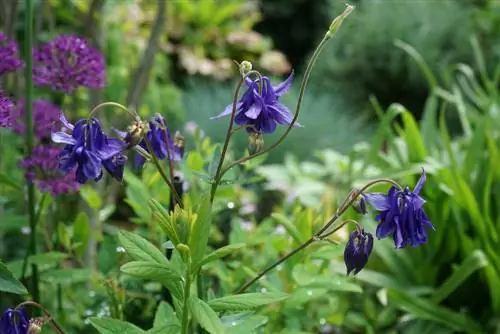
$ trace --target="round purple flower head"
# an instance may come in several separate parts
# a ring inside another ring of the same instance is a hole
[[[82,184],[89,180],[99,181],[103,176],[102,166],[118,181],[122,181],[124,169],[127,158],[121,153],[125,149],[125,145],[121,140],[109,137],[104,133],[98,120],[94,118],[89,120],[83,119],[76,122],[75,125],[69,123],[63,115],[61,115],[61,121],[64,125],[62,130],[56,133],[52,133],[52,140],[57,143],[61,143],[66,144],[63,149],[59,157],[59,170],[64,173],[68,173],[76,168],[76,180]],[[67,134],[68,130],[71,134]]]
[[[348,276],[352,271],[355,275],[358,273],[364,268],[372,251],[373,247],[373,238],[372,234],[363,232],[365,230],[356,230],[351,233],[344,252],[344,260],[346,267]]]
[[[149,121],[149,130],[146,134],[146,136],[151,145],[153,152],[158,159],[161,160],[168,158],[173,161],[179,161],[182,159],[184,152],[183,141],[173,140],[168,128],[165,120],[161,115],[157,115]],[[136,154],[135,161],[136,166],[142,166],[145,162],[145,158],[139,154]],[[146,142],[143,139],[139,144],[143,149],[149,152]]]
[[[22,60],[18,58],[18,52],[16,43],[13,41],[8,39],[6,35],[0,32],[0,75],[17,70],[23,66]]]
[[[5,95],[0,91],[0,127],[3,127],[8,128],[12,127],[12,109],[14,106],[13,102]]]
[[[75,169],[66,174],[61,173],[58,168],[58,159],[63,150],[59,148],[48,145],[39,145],[33,148],[32,155],[21,161],[20,166],[21,168],[26,169],[25,176],[28,180],[32,181],[42,192],[48,192],[55,196],[64,193],[78,192],[80,184],[76,180]]]
[[[379,212],[376,218],[380,223],[377,227],[376,234],[377,238],[381,239],[392,235],[394,242],[396,248],[402,248],[408,245],[415,247],[427,242],[427,228],[434,228],[424,211],[423,207],[425,200],[419,196],[426,179],[425,171],[424,170],[413,191],[407,187],[402,190],[395,187],[391,187],[387,195],[379,193],[369,193],[363,194],[367,201],[373,208]]]
[[[103,55],[97,50],[90,46],[88,42],[84,39],[79,37],[62,35],[54,39],[34,50],[33,55],[35,63],[33,70],[33,79],[35,84],[39,86],[49,85],[55,90],[70,93],[79,86],[83,86],[89,88],[102,88],[105,84],[105,61]]]
[[[276,86],[272,86],[269,77],[262,77],[262,91],[259,90],[259,80],[245,79],[248,89],[237,103],[236,108],[235,123],[246,127],[247,132],[270,133],[275,131],[277,124],[288,125],[292,122],[293,116],[288,108],[279,102],[279,98],[288,91],[292,84],[293,78],[293,71],[286,80]],[[215,119],[225,116],[230,115],[232,111],[232,104],[229,104],[222,113],[212,118]],[[296,121],[293,126],[301,126]]]
[[[47,101],[43,100],[35,100],[33,103],[33,123],[35,136],[40,139],[46,138],[50,138],[52,132],[58,130],[58,125],[60,117],[62,113],[58,107]],[[21,99],[12,110],[13,128],[16,133],[20,135],[24,134],[25,130],[24,111],[25,113],[25,101]]]
[[[28,334],[30,322],[29,318],[26,313],[24,308],[16,309],[12,309],[10,308],[5,311],[0,319],[0,334]]]

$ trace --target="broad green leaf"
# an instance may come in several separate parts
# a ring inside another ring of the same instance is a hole
[[[40,273],[54,267],[68,257],[68,255],[63,253],[55,252],[48,252],[45,253],[34,255],[28,257],[28,264],[26,268],[26,272],[25,277],[31,277],[31,265],[36,264]],[[6,263],[7,268],[19,279],[21,277],[23,266],[23,260],[17,260]]]
[[[162,301],[159,305],[156,312],[154,320],[153,328],[155,328],[167,325],[175,325],[180,326],[179,321],[172,306],[167,303]]]
[[[207,263],[211,262],[229,255],[234,253],[236,251],[246,246],[246,244],[242,243],[238,243],[236,244],[228,245],[220,248],[212,252],[203,258],[203,259],[200,264],[200,267]]]
[[[151,329],[146,332],[148,334],[180,334],[181,332],[181,327],[177,324],[165,324],[158,327],[155,327]]]
[[[228,296],[211,300],[208,303],[210,307],[216,311],[230,311],[234,312],[251,310],[259,307],[263,306],[286,299],[289,295],[284,293],[278,292],[269,292],[267,293],[248,293]]]
[[[73,233],[72,240],[73,244],[80,244],[74,247],[75,251],[78,255],[82,256],[85,251],[86,250],[91,231],[88,217],[86,213],[80,212],[77,216],[73,225]]]
[[[183,292],[182,283],[182,277],[174,269],[170,268],[170,264],[166,265],[148,261],[135,261],[124,264],[121,268],[121,271],[126,274],[137,278],[150,280],[162,283],[172,294],[176,299],[182,299]]]
[[[285,302],[285,309],[296,309],[302,305],[310,301],[319,299],[327,297],[328,293],[328,289],[324,288],[305,288],[301,287],[296,289],[291,293],[289,297]]]
[[[427,155],[427,150],[426,150],[424,141],[417,124],[412,114],[405,109],[405,113],[402,113],[402,118],[404,126],[404,132],[402,135],[405,139],[407,144],[410,158],[410,162],[416,162],[424,160]]]
[[[21,282],[18,281],[14,276],[0,260],[0,291],[21,295],[28,294],[28,292]]]
[[[97,210],[101,208],[102,204],[102,202],[99,194],[96,190],[96,189],[89,185],[84,185],[86,186],[81,187],[79,192],[82,197],[90,208],[94,210]]]
[[[188,301],[189,308],[193,317],[195,321],[199,323],[201,327],[202,327],[210,333],[213,334],[222,334],[226,332],[217,314],[208,304],[194,296],[191,296]]]
[[[145,333],[143,330],[130,323],[122,321],[117,319],[93,317],[89,319],[92,325],[102,334],[136,334]]]
[[[284,226],[287,231],[298,244],[303,243],[306,239],[306,237],[303,237],[298,228],[294,225],[295,224],[282,214],[280,213],[272,213],[271,216]]]
[[[195,268],[199,266],[199,264],[202,260],[204,258],[207,247],[208,240],[210,232],[211,218],[212,218],[211,211],[211,206],[210,197],[207,193],[202,199],[198,211],[196,220],[192,224],[191,229],[189,235],[189,240],[188,245],[191,251],[191,260]]]
[[[118,239],[126,251],[126,252],[132,259],[137,260],[148,261],[155,262],[162,265],[168,266],[169,262],[161,251],[152,244],[149,241],[137,234],[132,232],[121,230],[118,235]]]
[[[259,333],[255,330],[265,325],[268,321],[268,317],[261,315],[256,315],[251,312],[246,312],[242,313],[239,313],[227,315],[222,317],[221,320],[228,333],[235,334],[242,334]]]
[[[453,274],[447,278],[447,279],[440,287],[431,297],[431,301],[435,303],[439,303],[449,296],[452,292],[456,290],[467,278],[476,271],[488,265],[488,261],[486,257],[482,251],[476,250],[467,257],[458,268],[455,269]]]
[[[411,296],[403,292],[399,292],[395,290],[389,290],[389,298],[402,309],[408,312],[418,318],[435,322],[446,326],[460,332],[477,333],[485,333],[481,329],[479,325],[462,313],[455,312],[439,305],[434,304],[427,299]]]

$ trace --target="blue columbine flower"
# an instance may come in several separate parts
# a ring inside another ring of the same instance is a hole
[[[24,309],[25,308],[13,309],[10,308],[5,311],[0,319],[0,334],[27,334],[29,329],[29,318]]]
[[[162,116],[158,114],[149,121],[149,129],[146,136],[151,145],[153,152],[158,159],[161,160],[168,158],[173,161],[179,161],[182,159],[184,152],[183,146],[178,144],[174,141],[173,141],[165,120]],[[142,166],[145,162],[145,158],[137,153],[136,155],[135,162],[136,166]],[[138,144],[144,149],[149,152],[147,145],[144,139]]]
[[[75,123],[75,125],[69,123],[63,115],[60,120],[63,124],[63,129],[59,132],[52,134],[52,140],[57,143],[61,143],[66,144],[59,158],[59,168],[62,172],[67,173],[76,168],[76,180],[82,184],[89,180],[99,181],[103,176],[102,166],[116,179],[122,181],[124,166],[127,158],[121,153],[124,149],[125,145],[121,140],[107,137],[104,133],[98,120],[94,118],[88,120],[82,119]],[[69,130],[71,134],[66,133]]]
[[[293,78],[293,71],[288,78],[283,82],[276,86],[272,86],[269,77],[262,77],[262,92],[259,91],[259,80],[251,80],[247,78],[246,82],[248,89],[237,103],[236,108],[235,123],[246,127],[247,132],[270,133],[275,131],[277,124],[288,125],[292,122],[293,116],[288,108],[279,102],[279,98],[288,91],[292,84]],[[229,104],[222,113],[212,118],[215,119],[231,114],[233,105]],[[294,126],[301,126],[296,121]]]
[[[379,212],[376,218],[380,223],[377,227],[376,234],[377,238],[381,239],[392,235],[394,242],[396,248],[402,248],[408,245],[415,247],[427,242],[427,237],[426,228],[434,228],[425,213],[423,207],[425,200],[419,196],[426,179],[425,171],[424,170],[413,191],[407,187],[402,190],[395,187],[391,187],[387,195],[379,193],[369,193],[363,194],[367,201],[372,207]]]
[[[367,263],[373,248],[373,238],[372,234],[368,233],[363,230],[356,230],[351,233],[344,252],[344,258],[348,276],[351,272],[355,275],[361,271]]]

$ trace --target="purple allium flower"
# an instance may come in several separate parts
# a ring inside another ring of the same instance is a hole
[[[92,47],[85,39],[74,36],[62,35],[42,45],[33,51],[34,62],[33,75],[34,83],[39,86],[49,85],[55,90],[70,93],[79,86],[91,88],[102,88],[105,84],[105,61],[103,55],[97,50]]]
[[[8,128],[12,127],[12,109],[14,106],[13,102],[5,95],[0,91],[0,127],[4,127]]]
[[[254,80],[246,79],[247,90],[237,104],[236,107],[235,123],[246,127],[247,132],[270,133],[275,131],[277,124],[287,125],[291,124],[293,117],[289,109],[278,101],[281,96],[288,91],[292,84],[293,78],[293,71],[288,78],[283,82],[276,86],[272,86],[269,77],[262,77],[262,92],[259,92],[259,80]],[[232,104],[229,104],[221,114],[211,118],[216,119],[225,116],[230,115],[232,111]],[[296,121],[293,126],[301,126]]]
[[[380,222],[377,227],[376,234],[377,238],[381,239],[392,235],[394,242],[396,248],[402,248],[408,245],[415,247],[427,242],[427,237],[426,228],[434,228],[425,213],[423,207],[425,200],[419,196],[426,179],[425,171],[424,170],[413,191],[406,187],[403,191],[392,186],[387,195],[379,193],[367,193],[363,195],[371,206],[380,213],[375,218]]]
[[[76,180],[82,184],[89,180],[99,181],[102,177],[102,166],[118,181],[122,181],[124,167],[126,158],[121,152],[125,149],[125,145],[121,140],[109,137],[105,135],[98,120],[94,118],[89,120],[83,119],[79,120],[75,125],[70,124],[62,114],[61,121],[64,126],[62,131],[56,133],[52,133],[52,140],[57,143],[61,143],[66,144],[59,158],[59,169],[66,174],[76,168]],[[72,131],[70,136],[65,130]]]
[[[29,323],[30,321],[28,316],[23,308],[17,309],[12,309],[10,308],[5,311],[0,319],[0,334],[27,334],[29,329]]]
[[[184,147],[172,139],[164,118],[160,115],[157,115],[149,121],[149,130],[146,134],[146,136],[151,145],[153,150],[153,154],[160,160],[168,158],[173,161],[179,161],[182,159],[184,152]],[[142,166],[145,162],[145,158],[138,154],[136,154],[135,161],[136,166]],[[149,152],[147,145],[144,139],[138,144],[144,149]]]
[[[52,132],[57,131],[60,117],[62,113],[58,107],[47,101],[43,100],[35,100],[33,103],[33,123],[35,136],[40,139],[50,138]],[[13,128],[16,133],[20,135],[24,134],[25,130],[25,122],[24,115],[26,106],[24,100],[20,100],[12,110]]]
[[[365,230],[356,230],[351,233],[344,252],[344,260],[346,265],[347,271],[348,276],[352,271],[355,275],[361,271],[367,263],[373,248],[373,238],[372,234],[363,232]]]
[[[22,60],[18,58],[18,54],[17,47],[16,43],[13,41],[8,39],[6,35],[0,32],[0,75],[17,70],[23,66]]]
[[[67,193],[79,191],[79,184],[76,180],[75,170],[70,171],[69,173],[63,174],[58,168],[58,159],[63,150],[59,148],[48,145],[39,145],[33,148],[32,155],[21,161],[20,167],[26,169],[25,177],[31,181],[43,192],[48,192],[55,196],[62,193]]]

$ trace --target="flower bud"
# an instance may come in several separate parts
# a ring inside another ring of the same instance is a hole
[[[143,138],[146,132],[146,123],[143,122],[139,120],[135,120],[134,122],[127,127],[127,133],[124,140],[127,144],[127,148],[131,148],[137,145]]]
[[[348,276],[351,272],[355,275],[361,271],[365,266],[372,251],[373,247],[373,238],[372,234],[368,233],[361,229],[362,230],[356,230],[351,233],[344,252],[344,261],[346,266]]]
[[[264,145],[264,139],[261,133],[257,132],[252,132],[249,136],[248,150],[250,155],[258,153],[263,147]]]
[[[239,65],[241,74],[244,75],[252,70],[253,67],[251,62],[244,60]]]
[[[180,153],[180,156],[183,157],[184,153],[184,147],[185,139],[183,135],[178,131],[176,131],[176,133],[174,135],[174,146],[178,148]]]
[[[361,195],[357,196],[352,205],[355,211],[361,214],[366,215],[367,213],[366,198],[365,200],[364,194],[359,194]]]

